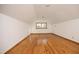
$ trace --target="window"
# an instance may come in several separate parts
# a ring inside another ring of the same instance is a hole
[[[47,22],[36,22],[36,29],[47,29]]]

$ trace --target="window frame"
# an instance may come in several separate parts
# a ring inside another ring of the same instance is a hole
[[[36,22],[36,29],[47,29],[47,22]],[[41,25],[46,25],[44,27]],[[38,26],[39,23],[41,26]]]

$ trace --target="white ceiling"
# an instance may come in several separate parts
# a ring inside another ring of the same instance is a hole
[[[42,18],[43,17],[45,19],[47,19],[54,24],[54,23],[58,23],[66,21],[75,19],[79,18],[79,5],[71,5],[65,4],[67,5],[60,4],[62,5],[57,4],[53,5],[55,4],[49,5],[44,5],[46,4],[42,5],[44,4],[40,5],[42,4],[37,5],[39,4],[34,5],[28,4],[30,5],[24,4],[26,5],[0,5],[0,13],[2,13],[17,19],[20,20],[24,21],[28,23],[29,22],[30,23],[38,19],[38,18]]]
[[[63,4],[59,5],[58,4],[56,5],[35,5],[36,8],[35,8],[37,12],[37,15],[38,17],[43,16],[50,20],[52,23],[57,23],[66,21],[71,20],[78,18],[79,18],[79,5],[69,5],[65,4],[67,5],[61,5]]]
[[[17,20],[21,20],[28,23],[28,22],[32,22],[33,20],[36,16],[34,9],[34,6],[32,5],[27,5],[21,4],[23,5],[17,4],[16,4],[12,5],[14,4],[8,5],[4,4],[6,5],[0,5],[0,13],[2,13],[9,16],[17,19]]]

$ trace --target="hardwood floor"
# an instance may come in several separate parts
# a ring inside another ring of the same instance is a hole
[[[49,33],[45,34],[32,34],[21,42],[14,47],[5,53],[8,54],[79,54],[79,43],[76,43],[69,40],[56,35]]]

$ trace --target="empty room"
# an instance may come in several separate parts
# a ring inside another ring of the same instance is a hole
[[[77,4],[0,4],[0,54],[79,54],[79,5]]]

